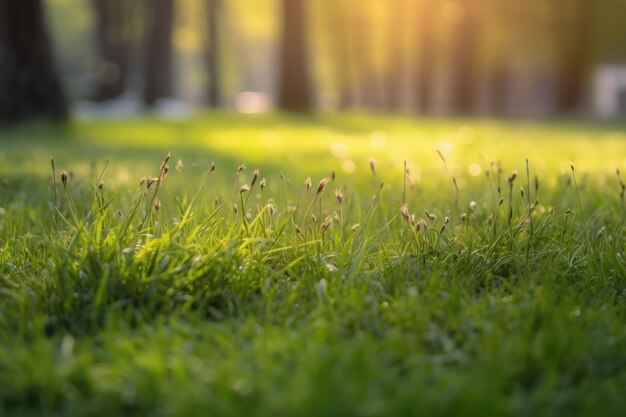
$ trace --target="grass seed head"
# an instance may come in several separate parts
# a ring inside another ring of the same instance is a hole
[[[408,207],[406,204],[406,203],[401,205],[400,210],[401,214],[405,220],[406,222],[410,221],[410,214],[408,208]]]
[[[245,184],[241,186],[240,190],[240,194],[246,192],[250,191],[250,186],[249,186],[246,184]]]
[[[252,178],[251,181],[250,188],[253,188],[256,182],[257,181],[260,174],[260,173],[259,169],[255,169],[253,172]]]
[[[177,171],[180,173],[184,172],[183,171],[183,163],[182,159],[178,159],[176,166]]]
[[[308,192],[311,188],[312,186],[312,182],[311,177],[307,177],[304,181],[305,190]]]
[[[463,212],[465,213],[461,213],[460,218],[463,223],[465,223],[467,219],[467,213]]]
[[[104,184],[101,180],[98,184],[97,188],[100,190],[103,190]]]
[[[421,218],[417,221],[416,226],[416,230],[425,232],[427,229],[427,222],[422,218]]]
[[[331,173],[331,180],[334,181],[335,181],[336,177],[336,173],[334,169]]]
[[[317,196],[321,194],[323,192],[330,181],[328,178],[323,178],[319,183],[317,188],[316,195]]]
[[[332,223],[332,217],[328,216],[326,216],[320,227],[321,227],[322,231],[325,231]]]
[[[335,192],[335,196],[339,204],[341,205],[344,199],[344,197],[340,189],[336,189]]]
[[[351,227],[351,231],[353,231],[353,232],[357,230],[360,226],[360,224],[358,223],[354,224]]]
[[[374,176],[375,175],[376,177],[375,162],[373,158],[372,158],[370,158],[368,162],[371,170]]]
[[[264,178],[260,180],[259,185],[262,192],[266,186],[266,179]]]
[[[512,186],[514,182],[517,177],[517,171],[513,171],[511,175],[509,176],[507,180],[510,186]]]
[[[149,189],[158,181],[158,178],[149,176],[146,180],[146,188]]]
[[[207,175],[210,175],[214,170],[215,172],[215,164],[216,163],[212,162],[208,172]]]

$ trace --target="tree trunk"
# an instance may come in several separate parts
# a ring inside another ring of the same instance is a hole
[[[557,109],[559,113],[568,114],[576,112],[580,106],[585,90],[590,62],[590,54],[593,26],[593,0],[577,0],[573,18],[573,25],[566,22],[561,10],[555,10],[559,24],[554,26],[559,30],[555,35],[558,40],[557,44],[560,50],[556,52],[559,57],[557,100]]]
[[[473,112],[476,98],[476,59],[478,55],[478,31],[475,6],[476,8],[476,3],[469,0],[464,0],[459,2],[463,9],[463,13],[454,30],[451,48],[452,57],[451,102],[452,111],[457,114],[468,114]]]
[[[509,77],[508,66],[504,63],[499,63],[489,72],[489,93],[490,101],[489,105],[493,114],[500,117],[506,116],[508,111],[508,101]]]
[[[220,0],[207,0],[208,30],[209,44],[206,56],[207,62],[208,81],[207,96],[209,107],[215,108],[220,106],[221,102],[221,90],[219,68],[219,18]]]
[[[354,106],[354,74],[351,56],[350,40],[352,25],[351,26],[350,8],[345,0],[342,0],[327,7],[331,16],[333,41],[331,45],[333,53],[333,59],[337,89],[339,96],[338,107],[341,109],[346,109]]]
[[[388,45],[390,53],[388,67],[386,71],[387,75],[386,85],[387,95],[386,106],[388,110],[401,110],[405,88],[405,73],[407,61],[405,43],[405,34],[404,29],[407,25],[407,12],[408,6],[405,0],[398,0],[390,3],[391,10],[389,14],[390,18],[388,24]]]
[[[128,29],[129,17],[123,0],[94,0],[94,6],[96,21],[96,40],[101,62],[99,66],[99,79],[95,95],[97,101],[113,99],[121,95],[125,91],[129,64],[128,41]]]
[[[306,44],[305,5],[305,0],[282,0],[282,17],[283,25],[279,88],[279,107],[286,111],[306,112],[310,111],[312,105]]]
[[[41,0],[1,0],[0,5],[0,123],[14,123],[30,118],[66,119],[68,113],[67,103],[54,62],[51,44],[44,20],[44,12]]]
[[[144,72],[145,73],[143,98],[145,103],[149,106],[154,105],[157,100],[171,96],[173,92],[172,83],[172,53],[173,51],[171,39],[173,23],[173,0],[151,0],[146,3],[146,9],[148,20],[147,24],[146,57]]]
[[[434,9],[432,0],[422,0],[420,6],[420,13],[417,28],[418,43],[416,42],[418,49],[417,54],[415,88],[415,101],[418,111],[424,113],[428,113],[430,109],[430,101],[431,89],[433,82],[433,73],[435,54],[435,41],[432,22]]]

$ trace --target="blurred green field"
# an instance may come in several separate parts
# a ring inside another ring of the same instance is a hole
[[[80,121],[62,127],[26,126],[0,133],[0,415],[296,415],[300,416],[475,415],[551,416],[622,415],[626,410],[626,237],[624,196],[616,170],[626,171],[626,126],[622,124],[418,119],[361,115],[321,115],[304,118],[282,115],[244,116],[216,112],[180,122],[151,119]],[[170,152],[169,171],[161,184],[148,189],[142,177],[159,177],[161,161]],[[61,170],[70,173],[66,188],[61,183]],[[336,176],[319,192],[318,181]],[[53,183],[50,157],[54,158],[57,177]],[[306,177],[312,177],[312,190],[305,189]],[[213,161],[217,169],[206,176]]]

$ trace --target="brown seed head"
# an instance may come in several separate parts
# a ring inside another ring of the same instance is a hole
[[[243,184],[245,185],[242,185],[240,189],[240,193],[242,193],[250,191],[250,186],[246,185],[248,184]]]
[[[64,170],[62,170],[60,176],[61,176],[61,180],[64,187],[65,188],[67,184],[68,179],[68,175],[66,171]]]
[[[215,164],[216,163],[212,162],[208,172],[207,175],[210,175],[214,170],[215,172]]]
[[[325,189],[327,185],[330,181],[328,178],[323,178],[319,183],[317,188],[316,195],[317,196],[321,194]]]
[[[408,207],[406,204],[406,203],[401,205],[400,210],[401,214],[405,220],[406,222],[410,221],[410,214],[408,208]]]
[[[260,180],[259,184],[261,191],[263,191],[266,185],[266,179],[264,178]]]
[[[339,204],[342,204],[344,198],[342,193],[340,189],[336,189],[335,191],[335,195],[337,200]]]
[[[513,183],[517,177],[517,171],[513,171],[511,175],[509,177],[507,181],[511,187]]]
[[[158,181],[158,178],[149,176],[151,177],[149,177],[147,178],[146,183],[146,188],[149,189]]]
[[[308,177],[304,180],[305,190],[308,192],[312,186],[312,182],[311,177]]]
[[[252,176],[250,188],[254,187],[255,184],[260,174],[260,173],[259,169],[255,169]]]
[[[371,170],[374,175],[376,175],[375,164],[375,162],[373,158],[370,158],[369,161],[369,165]]]
[[[326,216],[324,220],[321,224],[320,226],[323,232],[324,231],[331,225],[333,219],[329,216]]]
[[[416,226],[416,230],[419,231],[426,231],[427,229],[427,222],[423,219],[421,218],[417,221]]]
[[[333,170],[331,173],[331,179],[333,182],[336,178],[336,172]]]
[[[460,217],[462,222],[465,222],[467,218],[467,213],[462,213]]]

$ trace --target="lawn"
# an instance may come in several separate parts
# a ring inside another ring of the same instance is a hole
[[[252,116],[212,112],[185,121],[149,119],[79,121],[62,127],[28,126],[0,132],[0,415],[335,416],[450,416],[457,415],[565,416],[614,416],[626,414],[626,213],[622,180],[626,180],[626,124],[417,119],[363,115]]]

